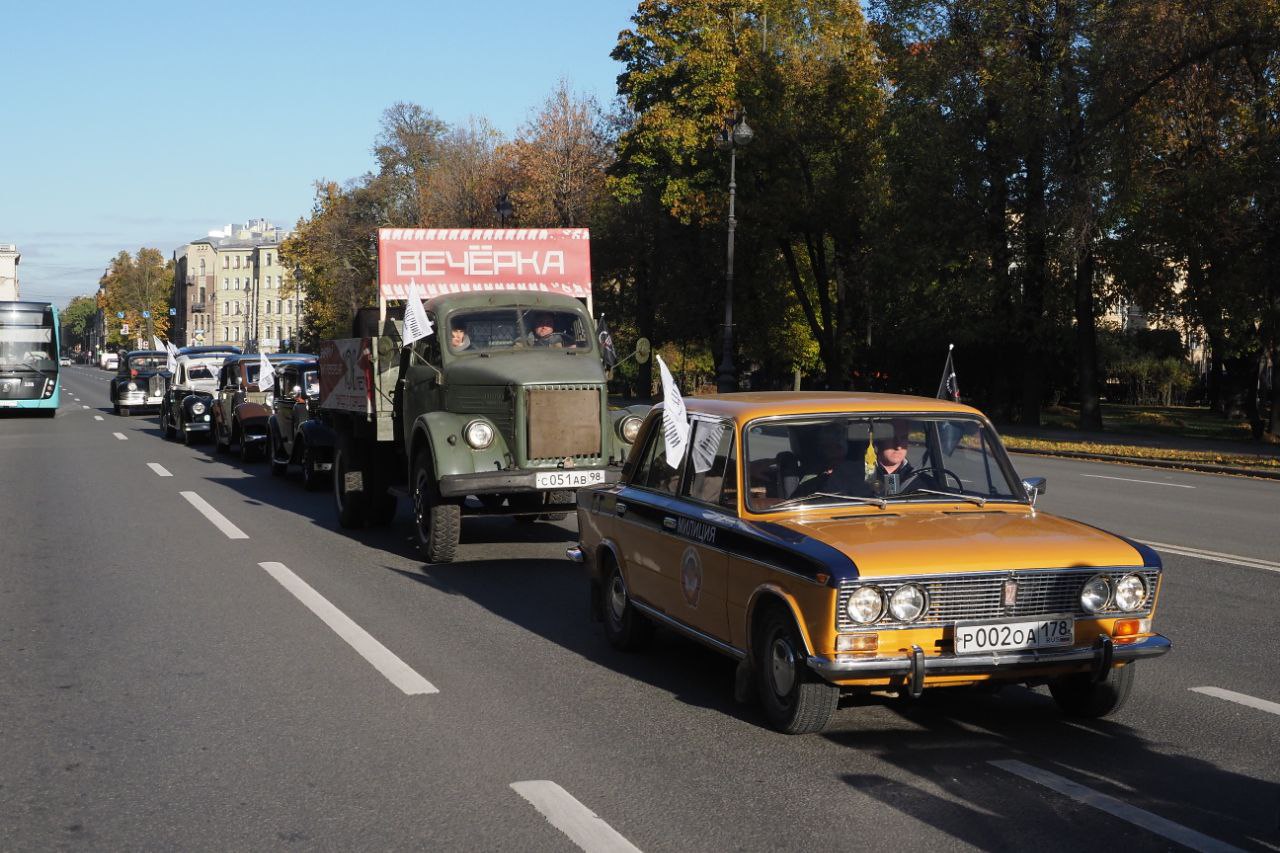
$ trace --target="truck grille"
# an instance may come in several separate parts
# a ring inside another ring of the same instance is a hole
[[[527,410],[526,433],[528,463],[532,466],[557,464],[568,457],[576,465],[598,465],[604,462],[602,451],[602,386],[589,384],[548,384],[526,387]]]
[[[496,427],[510,448],[515,446],[515,421],[512,395],[506,386],[476,386],[455,388],[446,386],[445,407],[447,411],[463,414],[481,415],[489,419]]]
[[[847,616],[846,603],[853,590],[862,585],[874,585],[883,590],[887,601],[896,589],[908,583],[917,583],[927,589],[929,601],[926,613],[908,627],[940,627],[960,620],[1012,618],[1059,614],[1102,617],[1139,615],[1151,611],[1160,575],[1159,569],[1113,567],[1109,568],[1041,569],[973,574],[888,578],[867,577],[843,581],[840,588],[837,613],[837,630],[842,632],[871,628],[890,628],[900,625],[887,614],[879,622],[867,627],[855,623]],[[1141,609],[1135,612],[1107,611],[1087,615],[1079,604],[1079,595],[1086,581],[1095,575],[1104,575],[1114,585],[1121,577],[1130,573],[1138,574],[1146,582],[1147,596]],[[1013,607],[1004,607],[1002,600],[1004,582],[1011,579],[1017,580],[1017,594]]]

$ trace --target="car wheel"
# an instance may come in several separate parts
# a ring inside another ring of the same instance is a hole
[[[275,433],[269,427],[270,467],[271,473],[275,476],[279,477],[286,476],[288,469],[288,458],[285,456],[284,462],[280,461],[281,456],[280,451],[279,442]]]
[[[620,568],[611,557],[607,559],[609,568],[604,582],[603,597],[603,619],[606,637],[611,645],[623,651],[636,651],[646,646],[653,634],[653,623],[639,613],[630,600]]]
[[[766,717],[774,728],[788,734],[803,734],[819,732],[828,724],[838,704],[840,688],[814,677],[805,666],[805,647],[790,615],[779,607],[771,607],[763,612],[752,651],[756,668],[756,682]]]
[[[177,432],[178,430],[182,444],[186,446],[190,446],[195,442],[191,431],[187,430],[184,424],[180,423],[179,422]]]
[[[415,456],[413,468],[413,497],[415,528],[428,563],[450,563],[455,557],[460,536],[461,518],[461,508],[458,503],[444,499],[439,495],[429,452],[420,452]]]
[[[223,439],[221,430],[215,420],[213,428],[215,447],[215,451],[219,453],[228,453],[230,450],[230,442]]]
[[[346,476],[353,458],[350,439],[340,438],[334,454],[333,477],[333,491],[339,524],[344,528],[354,529],[364,526],[364,492],[347,492],[346,487]]]
[[[1049,683],[1050,692],[1062,712],[1069,716],[1088,718],[1099,718],[1108,716],[1119,710],[1129,698],[1135,675],[1135,664],[1131,663],[1121,667],[1113,667],[1101,681],[1094,682],[1092,673],[1081,673],[1058,677]]]
[[[164,437],[168,440],[174,440],[177,436],[177,431],[172,422],[172,419],[165,410],[161,412],[161,420],[163,427]]]
[[[257,460],[259,455],[257,445],[247,440],[247,436],[241,431],[239,435],[239,452],[242,463],[249,463]]]
[[[319,454],[309,446],[303,448],[302,461],[302,474],[304,488],[309,491],[317,491],[324,487],[325,479],[321,472],[317,471],[314,467],[321,461]]]

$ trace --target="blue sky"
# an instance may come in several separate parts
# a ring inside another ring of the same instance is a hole
[[[619,31],[628,26],[636,0],[543,0],[539,2],[270,2],[258,4],[74,0],[61,3],[7,2],[3,13],[4,53],[0,69],[0,243],[16,243],[22,256],[19,273],[23,298],[49,300],[63,306],[74,295],[92,293],[107,262],[121,249],[158,248],[168,257],[176,247],[223,224],[261,217],[290,226],[309,211],[315,179],[347,180],[372,168],[371,148],[382,109],[399,100],[416,101],[450,124],[481,114],[510,136],[564,77],[579,92],[611,104],[620,67],[608,57]]]

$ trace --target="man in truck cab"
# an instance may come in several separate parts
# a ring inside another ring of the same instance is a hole
[[[566,340],[564,334],[556,330],[553,315],[547,311],[533,311],[529,316],[528,325],[531,330],[527,336],[528,345],[538,347],[562,347],[566,345]]]

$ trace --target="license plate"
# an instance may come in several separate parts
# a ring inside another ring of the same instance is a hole
[[[956,622],[954,632],[955,654],[965,654],[1046,648],[1068,646],[1074,642],[1074,619],[1070,616],[1055,616],[1036,620],[1009,620],[970,622]]]
[[[4,401],[0,400],[0,408],[17,408],[19,404],[15,401]]]
[[[606,479],[604,470],[558,470],[550,471],[535,472],[535,486],[539,489],[575,489],[604,483]]]

